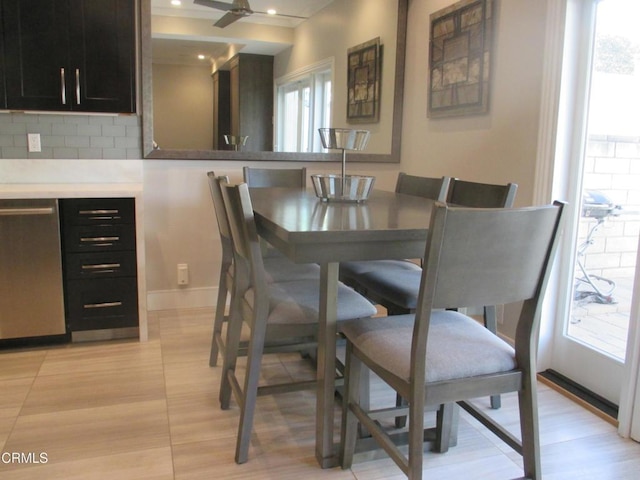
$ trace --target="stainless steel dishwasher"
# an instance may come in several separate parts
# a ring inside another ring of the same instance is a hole
[[[57,200],[43,199],[21,200],[0,200],[0,340],[61,335],[66,333],[64,309],[59,222]]]

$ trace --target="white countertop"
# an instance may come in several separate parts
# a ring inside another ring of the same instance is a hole
[[[25,184],[13,183],[11,184],[0,184],[0,199],[41,198],[71,198],[126,197],[136,197],[141,196],[144,186],[140,183],[109,183],[93,184],[85,183],[43,184]]]

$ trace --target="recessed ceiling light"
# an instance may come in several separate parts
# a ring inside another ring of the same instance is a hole
[[[180,6],[182,2],[180,1],[182,0],[171,0],[171,4],[174,6]]]
[[[200,54],[196,57],[200,60],[204,60],[205,59],[205,55],[201,54]]]
[[[267,14],[271,15],[275,15],[277,13],[275,9],[271,8],[267,10]]]

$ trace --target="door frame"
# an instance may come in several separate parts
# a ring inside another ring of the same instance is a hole
[[[597,0],[586,2],[582,0],[547,0],[547,28],[545,42],[545,57],[543,74],[537,158],[534,185],[534,204],[548,203],[556,198],[567,199],[570,203],[568,222],[575,221],[580,201],[579,195],[580,189],[569,181],[578,161],[584,156],[584,136],[586,132],[586,96],[588,92],[588,81],[576,74],[584,64],[579,62],[590,61],[591,48],[586,54],[578,55],[580,42],[584,45],[586,28],[579,28],[586,21],[594,23]],[[566,246],[571,255],[560,256],[556,261],[543,306],[538,368],[543,371],[551,366],[558,348],[558,337],[564,335],[564,323],[567,313],[560,309],[559,305],[568,305],[567,296],[569,292],[560,292],[560,272],[575,255],[575,241],[571,235],[565,235],[563,242],[573,242]],[[622,366],[622,388],[619,392],[619,433],[623,436],[640,440],[640,331],[636,321],[631,321],[628,339],[626,363]],[[637,320],[640,316],[640,308],[635,295],[631,315]],[[574,341],[576,347],[575,352],[579,357],[585,347]],[[640,284],[640,262],[636,274],[636,286]],[[572,358],[573,361],[581,362],[580,358]],[[606,363],[612,360],[602,356]],[[610,390],[616,387],[606,386]]]

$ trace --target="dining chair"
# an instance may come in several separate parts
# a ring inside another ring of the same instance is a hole
[[[229,222],[225,208],[220,183],[230,183],[227,176],[218,176],[211,170],[207,175],[220,238],[222,254],[213,330],[209,362],[209,366],[216,366],[219,352],[224,357],[225,343],[223,333],[223,328],[229,316],[225,314],[227,299],[233,292],[234,280],[233,250]],[[294,281],[298,279],[310,279],[319,278],[320,268],[314,264],[295,264],[282,255],[270,254],[264,261],[267,282]],[[246,354],[247,341],[242,341],[239,350],[239,355]],[[272,347],[268,345],[266,351],[271,351]]]
[[[416,308],[420,289],[421,269],[407,269],[403,270],[397,268],[373,270],[361,273],[357,280],[363,294],[376,303],[385,307],[390,314],[404,314],[414,312]],[[512,183],[502,185],[474,182],[451,178],[448,184],[448,190],[446,197],[447,204],[476,208],[512,208],[518,184]],[[476,305],[483,309],[483,318],[485,326],[493,333],[497,334],[497,309],[495,305]],[[492,408],[496,409],[500,408],[501,401],[499,396],[494,396],[490,399]],[[403,422],[399,420],[397,426],[401,426]]]
[[[342,322],[341,331],[346,338],[345,400],[342,407],[340,461],[343,469],[350,468],[357,440],[357,424],[361,422],[410,480],[422,479],[425,407],[439,406],[438,427],[445,425],[452,420],[455,402],[522,456],[525,476],[534,479],[541,478],[536,382],[536,358],[541,305],[559,234],[564,203],[556,202],[552,205],[516,209],[478,209],[437,204],[432,215],[425,252],[418,307],[415,314]],[[470,317],[448,309],[481,304],[521,303],[522,307],[517,322],[514,348]],[[408,401],[408,407],[371,411],[360,406],[358,383],[362,369],[370,369]],[[469,400],[482,396],[517,391],[521,434],[519,439]],[[380,421],[387,416],[395,416],[403,409],[409,417],[407,456],[397,446]],[[446,450],[448,444],[437,438],[437,449]]]
[[[229,408],[231,394],[233,394],[240,408],[240,420],[237,439],[235,461],[241,463],[247,461],[257,395],[314,387],[317,381],[295,382],[284,384],[259,386],[258,382],[265,342],[276,341],[283,347],[289,345],[293,351],[316,345],[319,317],[320,280],[315,279],[268,283],[266,277],[263,258],[247,183],[236,185],[220,184],[229,221],[234,252],[235,278],[235,293],[232,300],[231,315],[227,328],[227,346],[223,361],[223,371],[220,392],[221,405],[223,409]],[[339,283],[337,294],[337,321],[341,322],[349,319],[368,318],[376,314],[376,309],[369,301],[344,284]],[[236,374],[237,347],[243,325],[251,331],[243,387]]]
[[[364,294],[373,301],[383,306],[392,314],[400,314],[409,313],[415,310],[417,304],[421,274],[421,269],[396,269],[360,271],[358,277],[358,282]],[[479,208],[512,208],[518,184],[511,183],[504,185],[498,185],[464,181],[452,177],[449,182],[449,189],[446,195],[446,202],[452,205]],[[486,311],[487,317],[486,322],[488,327],[495,333],[496,329],[495,311]]]
[[[382,273],[411,271],[419,273],[420,269],[419,265],[410,260],[400,260],[391,259],[387,260],[351,261],[340,262],[340,280],[367,297],[367,290],[359,280],[363,273],[374,271]],[[436,200],[445,201],[447,197],[450,181],[449,177],[436,178],[410,175],[400,171],[396,183],[395,192],[410,195]],[[393,307],[389,304],[388,309]]]
[[[260,168],[243,166],[243,176],[244,182],[248,184],[250,188],[273,188],[277,187],[296,188],[306,188],[307,174],[306,167],[277,169],[275,168]]]

